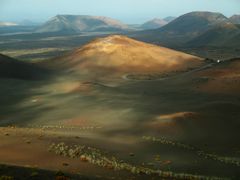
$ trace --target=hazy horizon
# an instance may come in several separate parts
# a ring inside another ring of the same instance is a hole
[[[95,6],[96,0],[90,0],[86,1],[78,0],[51,0],[53,1],[45,0],[36,1],[28,0],[0,0],[0,21],[20,22],[24,20],[29,20],[37,22],[43,22],[54,16],[58,14],[89,15],[105,16],[120,20],[125,23],[131,24],[135,24],[142,23],[150,19],[157,18],[163,18],[169,16],[177,16],[193,11],[206,11],[219,12],[223,14],[228,17],[234,14],[240,14],[239,5],[240,4],[238,0],[214,0],[210,1],[206,0],[202,0],[197,2],[192,0],[181,0],[181,4],[179,7],[179,0],[147,0],[140,1],[134,0],[124,0],[118,1],[106,0],[102,0],[101,3]]]

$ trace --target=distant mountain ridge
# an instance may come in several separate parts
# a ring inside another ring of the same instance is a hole
[[[163,20],[169,23],[170,22],[174,20],[175,18],[176,20],[176,17],[170,16],[166,17],[163,19]]]
[[[84,32],[103,31],[118,31],[129,30],[129,27],[126,25],[117,20],[106,17],[98,16],[78,15],[57,15],[48,21],[38,28],[37,27],[36,32],[40,33],[49,32]]]
[[[156,29],[161,27],[169,23],[175,19],[175,17],[169,16],[163,19],[159,18],[155,18],[144,23],[140,26],[140,29],[147,30],[152,29]]]
[[[20,21],[18,24],[22,26],[40,26],[42,23],[29,20],[25,19],[25,20]]]
[[[156,19],[153,19],[149,21],[148,21],[141,25],[141,29],[156,29],[161,27],[167,24],[168,22],[164,20],[159,18],[154,18]]]
[[[240,24],[240,15],[234,15],[229,18],[232,23],[236,24]]]
[[[12,22],[0,22],[0,27],[4,27],[13,26],[17,26],[19,24]]]

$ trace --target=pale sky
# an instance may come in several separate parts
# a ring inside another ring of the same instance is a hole
[[[134,24],[141,23],[153,18],[163,18],[167,16],[178,16],[188,12],[195,11],[210,11],[223,13],[226,16],[230,16],[234,14],[240,14],[240,0],[0,0],[0,21],[21,21],[25,19],[35,21],[39,21],[43,22],[54,16],[58,14],[90,15],[105,16],[114,18],[119,20],[125,23],[130,23]]]

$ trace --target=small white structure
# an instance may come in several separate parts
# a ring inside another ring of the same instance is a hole
[[[218,63],[220,63],[222,61],[218,59],[217,62]]]
[[[38,99],[35,99],[31,100],[32,103],[34,103],[38,102]]]

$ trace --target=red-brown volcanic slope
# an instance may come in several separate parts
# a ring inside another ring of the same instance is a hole
[[[199,89],[202,91],[216,93],[233,94],[239,94],[240,90],[240,59],[236,59],[238,60],[233,60],[228,62],[224,62],[213,68],[204,71],[200,73],[198,73],[198,76],[204,77],[208,78],[208,81],[200,84]]]
[[[52,61],[52,62],[55,67],[57,63],[60,67],[67,68],[76,72],[82,71],[100,72],[98,71],[107,72],[125,72],[123,73],[132,72],[168,72],[176,70],[184,70],[188,68],[197,66],[202,63],[201,58],[180,52],[166,48],[157,46],[150,44],[145,43],[131,39],[125,36],[115,35],[97,39],[86,45],[76,50],[71,53]]]

